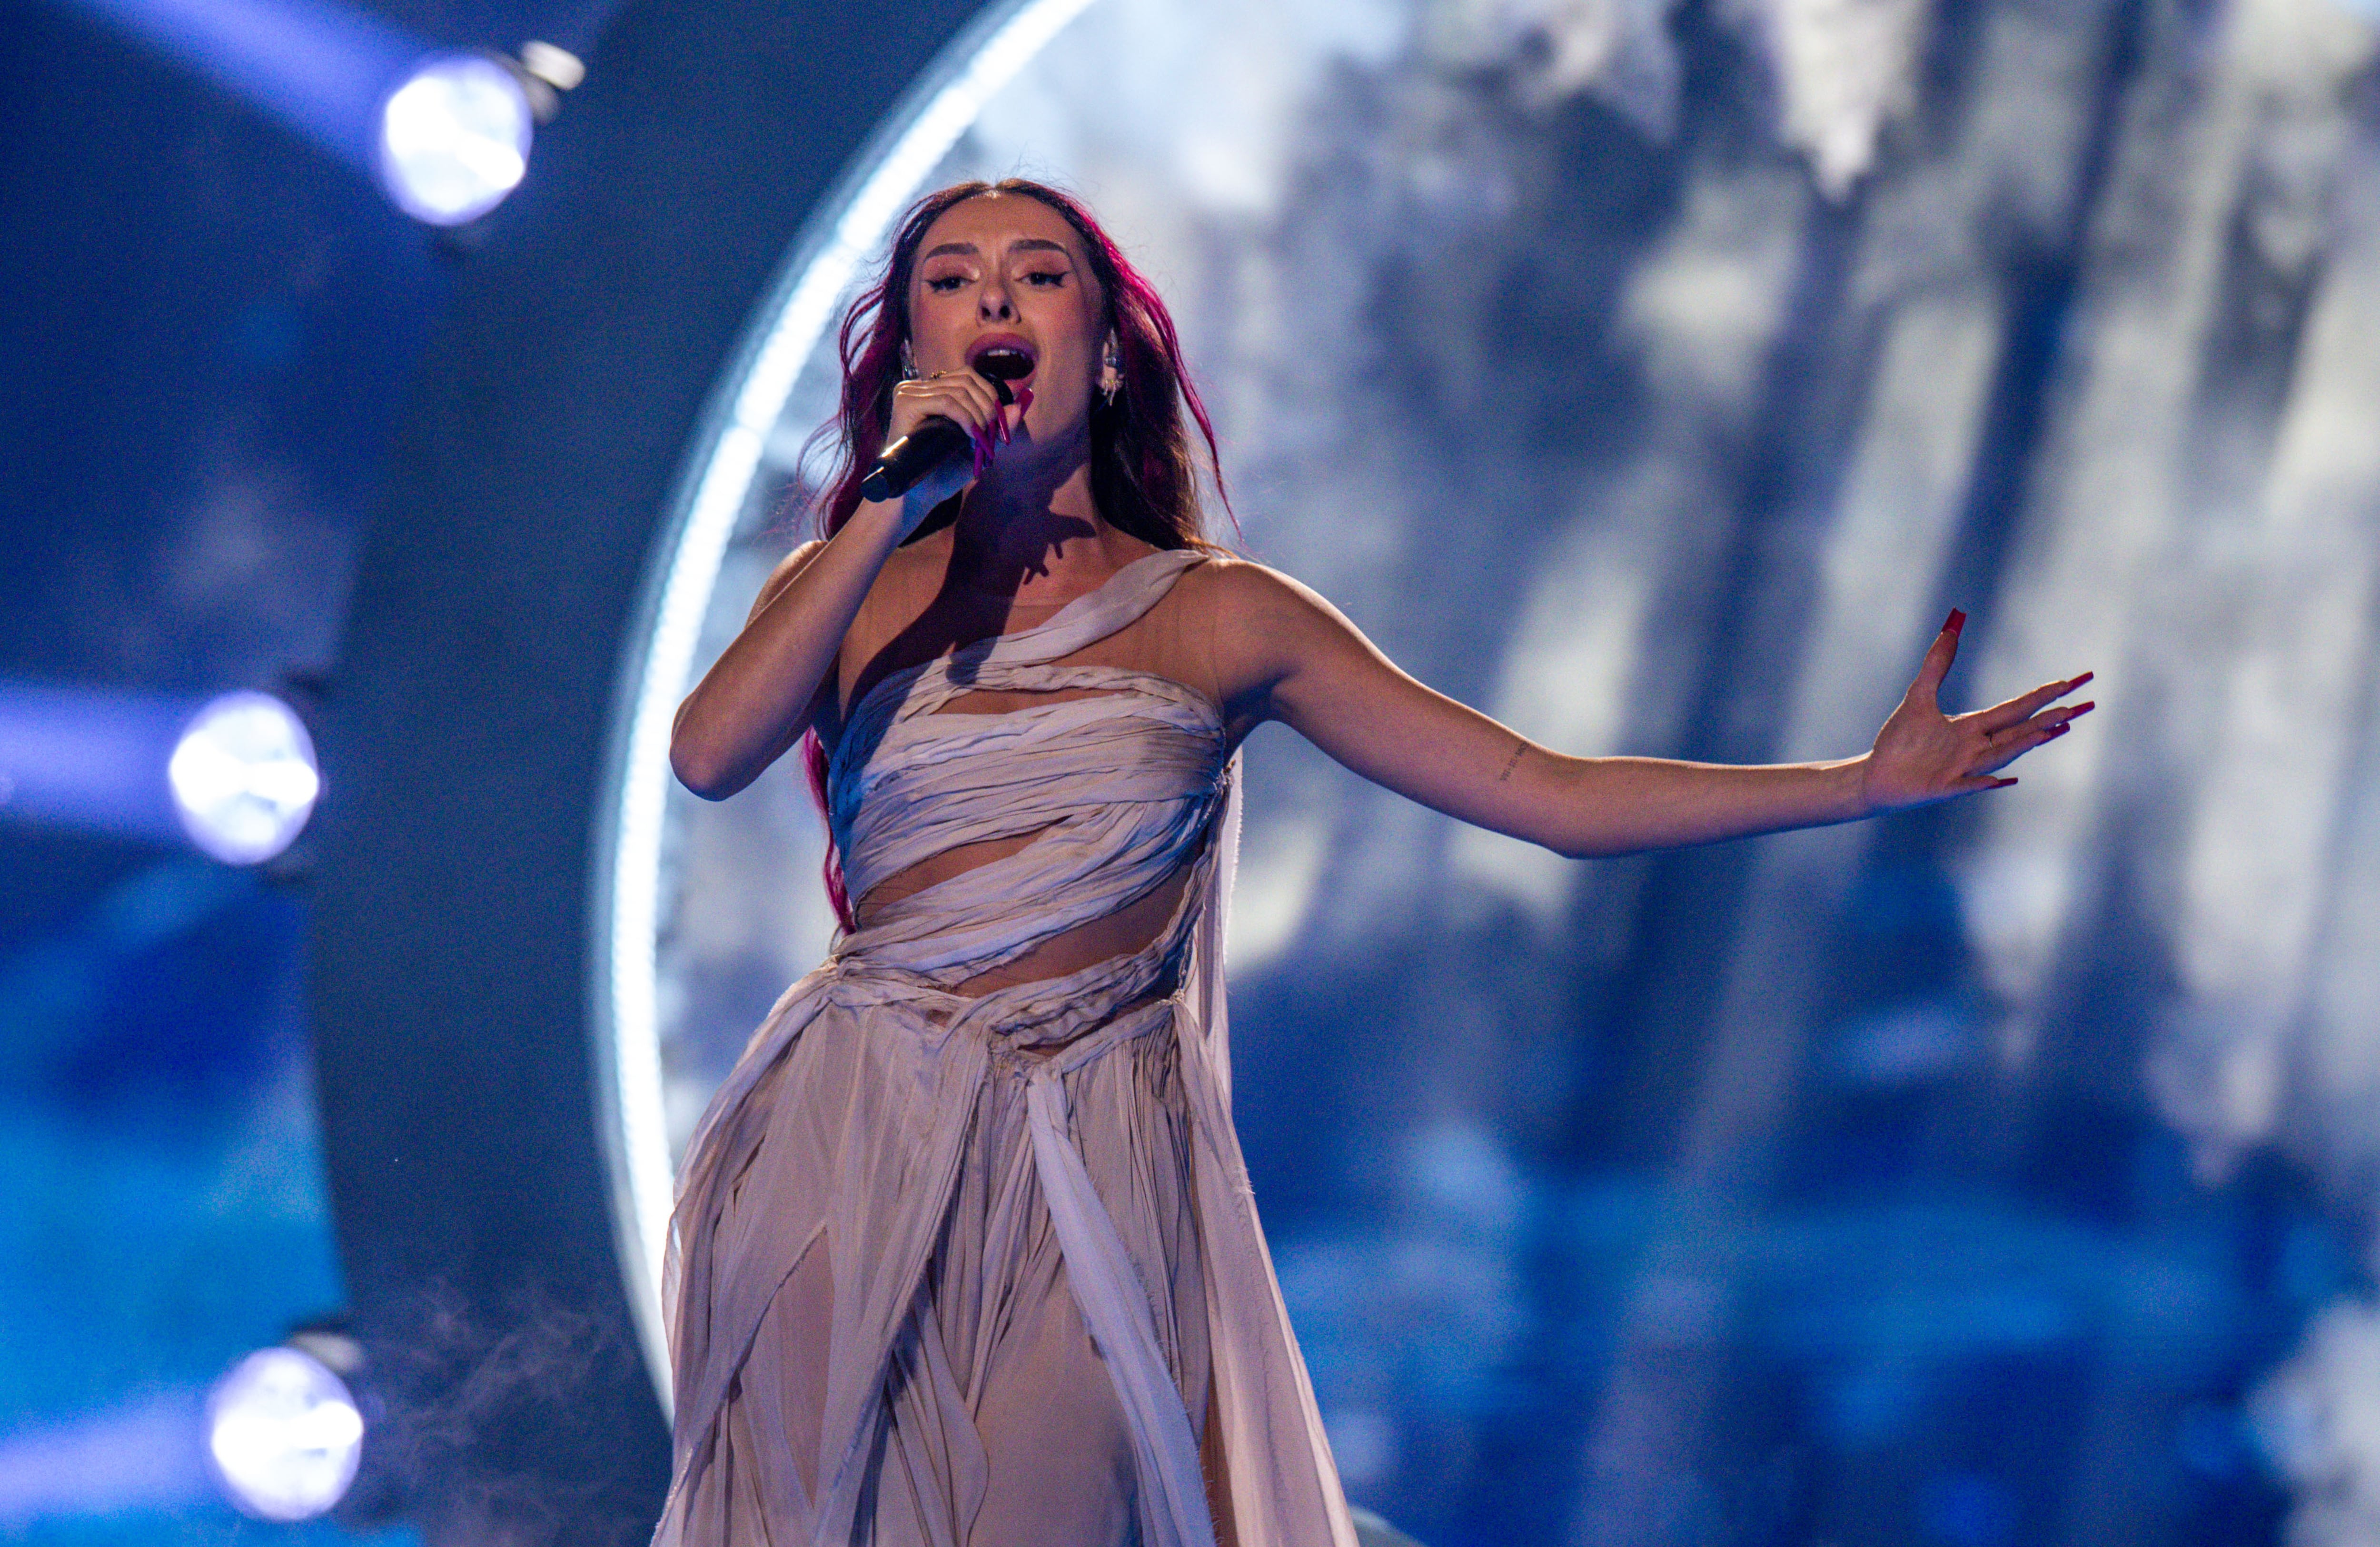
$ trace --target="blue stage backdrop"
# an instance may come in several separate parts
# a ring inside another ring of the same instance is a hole
[[[66,396],[13,383],[0,672],[174,694],[318,676],[328,792],[309,863],[237,872],[126,837],[0,829],[0,1018],[13,1188],[1,1220],[0,1530],[62,1544],[336,1535],[237,1522],[182,1453],[205,1380],[309,1314],[357,1309],[431,1409],[492,1359],[484,1339],[425,1345],[437,1313],[542,1336],[614,1427],[524,1423],[391,1475],[431,1540],[577,1538],[537,1480],[596,1480],[601,1528],[626,1540],[661,1462],[650,1362],[650,1186],[771,999],[826,948],[818,822],[791,767],[715,807],[675,793],[640,815],[632,706],[708,664],[803,524],[804,441],[829,406],[832,360],[783,321],[862,196],[1022,171],[1084,192],[1172,299],[1221,432],[1238,545],[1320,590],[1415,675],[1560,750],[1767,761],[1863,750],[1949,607],[1972,614],[1951,693],[1965,707],[2088,667],[2099,710],[1997,795],[1875,824],[1585,864],[1460,827],[1362,784],[1278,728],[1256,737],[1231,955],[1236,1109],[1268,1233],[1350,1495],[1431,1547],[2349,1545],[2380,1539],[2380,13],[2337,0],[1091,0],[1002,64],[914,164],[898,132],[1026,7],[915,6],[891,33],[785,6],[638,3],[616,19],[385,6],[382,21],[442,42],[556,35],[591,58],[514,205],[433,250],[358,181],[62,10],[8,12],[6,112],[65,146],[72,92],[160,88],[239,148],[207,160],[153,110],[90,159],[85,203],[7,170],[12,241],[42,304],[4,323]],[[270,220],[242,209],[273,171],[310,203]],[[164,261],[205,322],[185,330],[145,264]],[[846,75],[831,103],[789,89],[832,56]]]

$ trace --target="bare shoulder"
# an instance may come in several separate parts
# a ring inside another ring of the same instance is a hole
[[[1208,612],[1220,633],[1244,633],[1295,622],[1298,618],[1337,617],[1337,610],[1318,592],[1289,575],[1269,566],[1233,554],[1218,552],[1185,575],[1184,581],[1194,585],[1198,606]]]
[[[1184,577],[1197,587],[1192,602],[1209,631],[1211,659],[1220,689],[1228,700],[1251,693],[1265,694],[1314,662],[1347,649],[1367,650],[1359,634],[1338,609],[1313,588],[1277,568],[1235,555],[1217,554]]]
[[[1218,554],[1193,571],[1207,594],[1201,599],[1216,627],[1216,637],[1235,636],[1250,642],[1316,642],[1354,634],[1354,625],[1322,593],[1293,576],[1235,554]]]

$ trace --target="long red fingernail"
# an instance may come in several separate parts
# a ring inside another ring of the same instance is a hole
[[[1966,620],[1966,615],[1962,610],[1953,608],[1949,614],[1942,631],[1957,634],[1961,630]]]
[[[2092,680],[2095,675],[2095,671],[2087,671],[2075,678],[2070,680],[2068,690],[2070,691],[2085,684]]]
[[[2064,735],[2071,728],[2070,723],[2060,723],[2052,728],[2046,733],[2046,739],[2052,738]]]
[[[2082,703],[2074,707],[2072,711],[2073,714],[2078,716],[2095,708],[2095,700],[2087,700]]]
[[[1020,416],[1030,408],[1033,398],[1033,389],[1029,385],[1019,388],[1017,402]]]

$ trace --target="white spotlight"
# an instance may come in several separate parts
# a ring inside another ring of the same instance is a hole
[[[208,1402],[208,1449],[229,1498],[242,1511],[270,1521],[291,1522],[321,1516],[338,1503],[355,1479],[365,1428],[346,1385],[318,1359],[286,1346],[261,1350],[244,1358],[215,1384]]]
[[[455,54],[431,56],[389,96],[382,107],[379,152],[382,183],[397,206],[427,224],[444,226],[463,224],[492,210],[522,181],[533,137],[533,110],[527,91],[515,71],[482,55]]]
[[[320,776],[310,738],[294,713],[279,700],[259,691],[225,693],[205,705],[185,728],[168,763],[168,779],[184,828],[197,847],[216,859],[234,864],[254,864],[280,855],[303,829],[320,792]]]

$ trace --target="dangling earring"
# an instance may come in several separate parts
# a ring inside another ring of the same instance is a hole
[[[900,346],[901,367],[904,380],[916,380],[917,375],[908,341],[905,339]]]
[[[1111,407],[1121,385],[1120,362],[1114,343],[1111,338],[1103,363],[1103,375],[1106,379],[1101,382],[1099,389],[1103,404]]]

